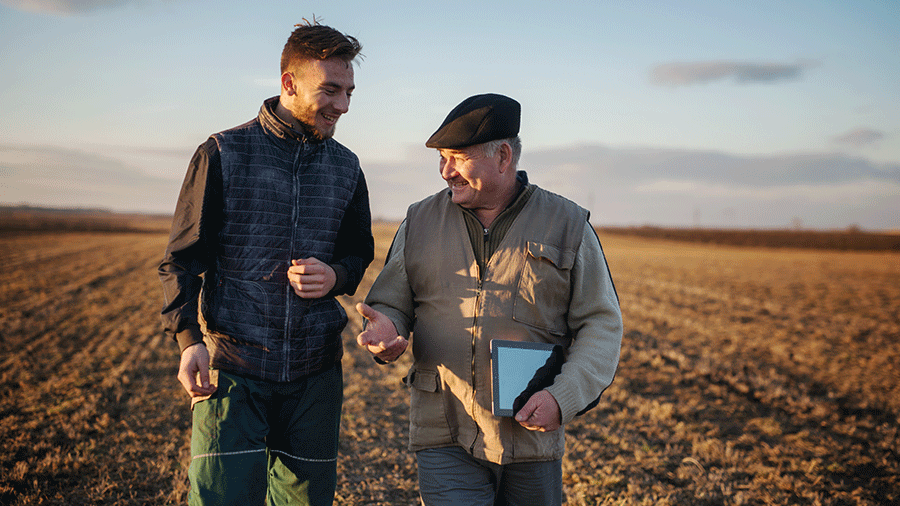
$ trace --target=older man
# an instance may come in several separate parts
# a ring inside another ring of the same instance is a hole
[[[564,453],[563,425],[595,405],[604,389],[611,384],[617,367],[623,328],[617,297],[598,238],[588,221],[589,213],[572,202],[529,183],[525,172],[516,170],[521,149],[519,103],[505,95],[487,94],[470,97],[454,108],[425,145],[440,151],[440,174],[450,187],[411,206],[395,237],[385,266],[359,310],[368,323],[357,339],[380,363],[394,360],[405,351],[411,330],[414,362],[405,380],[411,395],[410,449],[416,452],[421,496],[425,505],[562,504],[561,459]],[[561,345],[566,359],[551,385],[533,394],[513,418],[492,415],[490,340],[494,339]]]

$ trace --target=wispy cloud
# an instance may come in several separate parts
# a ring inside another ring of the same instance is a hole
[[[794,63],[715,61],[685,62],[676,62],[658,65],[652,69],[650,79],[653,84],[664,86],[682,86],[699,84],[731,78],[738,83],[767,83],[800,79],[805,70],[817,64],[810,60],[802,60]]]
[[[878,130],[867,128],[857,128],[841,135],[834,137],[833,140],[835,143],[847,145],[854,147],[863,147],[879,141],[885,137],[884,132]]]
[[[660,180],[688,180],[712,184],[740,185],[763,187],[778,185],[817,184],[836,184],[865,179],[888,180],[900,183],[900,164],[877,164],[862,158],[835,154],[820,154],[816,153],[757,156],[743,156],[711,151],[641,148],[625,148],[617,149],[596,145],[584,145],[567,148],[543,150],[523,153],[523,163],[537,167],[551,167],[561,180],[574,171],[595,175],[598,179],[619,184],[640,184]]]
[[[796,217],[811,228],[842,228],[855,224],[867,229],[893,229],[899,226],[896,216],[900,216],[900,164],[878,164],[862,158],[836,154],[797,154],[746,156],[708,151],[644,148],[616,148],[593,144],[524,151],[520,168],[527,171],[531,182],[570,199],[591,210],[594,224],[651,224],[673,226],[696,225],[730,227],[788,227]],[[369,186],[373,216],[393,219],[402,218],[409,204],[447,187],[438,175],[432,153],[425,151],[393,163],[362,163]]]
[[[642,148],[612,148],[599,145],[582,145],[566,148],[524,151],[521,164],[534,183],[563,195],[589,208],[598,223],[636,223],[681,226],[692,223],[706,226],[768,227],[788,226],[794,217],[800,217],[806,225],[816,228],[842,228],[852,224],[872,229],[897,229],[900,201],[895,195],[900,188],[900,163],[880,164],[862,158],[836,154],[793,154],[758,156],[744,156],[712,151]],[[703,216],[702,223],[697,223],[696,215]]]
[[[151,212],[172,212],[181,181],[158,177],[141,172],[119,159],[85,151],[45,146],[26,146],[0,145],[0,186],[3,190],[0,200],[7,203],[27,203],[60,207],[101,207],[117,210]]]
[[[867,229],[897,229],[900,207],[900,163],[877,164],[860,157],[832,154],[745,156],[706,151],[642,148],[613,148],[600,145],[585,145],[523,152],[521,167],[533,183],[569,198],[591,210],[595,224],[637,224],[760,227],[789,226],[796,217],[812,228],[841,228],[855,224]],[[133,147],[98,151],[0,144],[0,202],[165,212],[172,212],[188,157],[188,150]],[[447,187],[438,174],[434,153],[420,148],[403,160],[391,162],[362,161],[370,193],[373,216],[392,220],[404,217],[408,205]],[[137,168],[139,159],[158,158],[160,164],[179,168],[154,174]]]
[[[60,15],[69,15],[85,13],[108,7],[115,7],[132,3],[137,0],[0,0],[0,4],[18,10],[43,14]]]
[[[855,201],[863,199],[882,199],[897,195],[900,190],[900,183],[881,180],[866,179],[833,184],[815,184],[777,185],[765,187],[717,184],[710,184],[687,180],[678,181],[660,180],[634,187],[635,193],[680,195],[696,198],[720,198],[752,200],[763,203],[783,200],[801,195],[807,202],[828,203]]]

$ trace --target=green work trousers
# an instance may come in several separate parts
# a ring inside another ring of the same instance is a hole
[[[192,459],[189,471],[190,484],[189,505],[234,505],[245,506],[270,505],[329,505],[333,503],[336,484],[336,467],[343,381],[340,363],[334,368],[316,375],[285,383],[266,381],[218,371],[218,389],[210,398],[196,403],[193,407],[193,428],[191,442]]]

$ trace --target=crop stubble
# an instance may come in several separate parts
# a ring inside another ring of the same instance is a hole
[[[563,478],[569,504],[892,504],[900,501],[900,437],[900,254],[726,247],[671,242],[603,234],[603,243],[621,300],[626,330],[619,373],[598,407],[569,425]],[[0,235],[0,438],[0,504],[163,504],[184,502],[189,451],[188,399],[174,377],[178,359],[176,346],[162,334],[157,315],[163,301],[155,270],[167,240],[162,233],[42,233]],[[351,320],[344,334],[345,401],[336,505],[416,504],[415,458],[407,452],[407,394],[400,382],[410,359],[379,367],[354,342],[362,322],[351,306],[366,294],[381,265],[395,225],[377,225],[378,255],[355,296],[342,298]]]

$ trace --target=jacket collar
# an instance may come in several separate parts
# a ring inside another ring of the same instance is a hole
[[[265,100],[260,109],[258,117],[260,123],[264,129],[268,134],[286,142],[298,142],[313,145],[322,144],[322,142],[308,137],[305,133],[296,130],[289,124],[281,119],[275,112],[280,97],[276,96]]]

